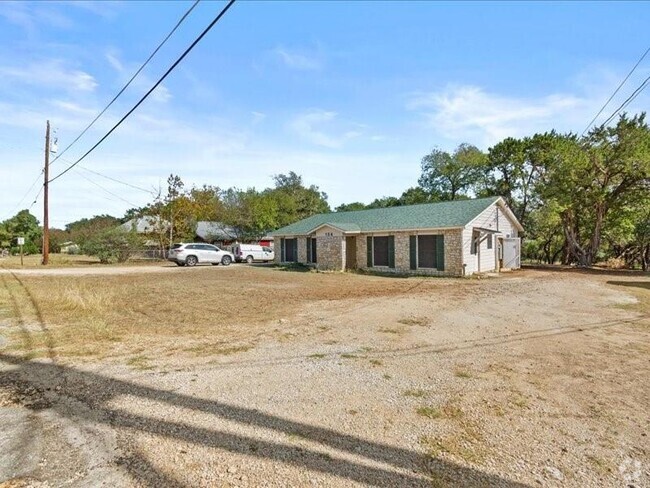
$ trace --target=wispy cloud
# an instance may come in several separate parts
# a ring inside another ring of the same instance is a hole
[[[51,88],[60,88],[72,91],[93,91],[98,85],[94,77],[90,74],[81,70],[69,67],[64,60],[52,59],[43,61],[35,61],[31,63],[19,66],[0,66],[0,75],[6,81],[18,82],[22,84],[41,86],[47,86]]]
[[[357,129],[361,126],[345,128],[343,130],[333,127],[333,123],[337,118],[337,113],[335,112],[316,109],[298,115],[289,122],[288,126],[291,131],[303,139],[315,145],[331,148],[339,148],[343,146],[345,142],[360,136],[363,133]],[[327,133],[326,128],[330,130]]]
[[[440,91],[412,95],[406,107],[417,112],[424,116],[427,126],[446,138],[461,141],[465,140],[486,146],[490,145],[508,136],[521,136],[552,129],[563,129],[574,126],[575,122],[585,120],[586,115],[594,104],[592,100],[569,94],[554,94],[538,98],[520,98],[490,93],[477,86],[463,85],[448,87]]]
[[[324,64],[323,55],[319,52],[315,52],[301,51],[282,47],[278,47],[273,50],[274,55],[286,66],[292,69],[298,70],[309,71],[319,70],[323,68]]]
[[[39,26],[45,24],[49,26],[64,29],[69,29],[75,24],[71,19],[46,3],[41,3],[31,4],[24,2],[5,1],[0,3],[0,17],[4,18],[6,21],[23,29],[30,35],[37,34]]]
[[[254,126],[259,124],[267,118],[267,115],[264,113],[256,111],[252,111],[251,114],[252,118],[251,122]]]
[[[117,50],[111,48],[105,53],[105,57],[109,64],[115,71],[118,75],[120,84],[126,83],[140,67],[140,63],[127,63],[122,60]],[[163,103],[169,101],[172,97],[170,90],[164,84],[160,84],[151,96],[152,100]],[[148,90],[154,83],[143,71],[132,81],[132,86],[137,87],[144,90]]]

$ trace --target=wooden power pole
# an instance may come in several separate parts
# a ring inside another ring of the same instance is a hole
[[[43,226],[43,253],[42,264],[46,266],[49,262],[49,181],[49,166],[50,144],[50,124],[48,119],[46,127],[45,148],[44,177],[44,203]]]

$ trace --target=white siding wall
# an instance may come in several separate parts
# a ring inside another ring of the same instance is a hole
[[[478,254],[471,254],[471,250],[472,232],[475,227],[500,231],[502,236],[517,237],[517,229],[514,224],[496,203],[489,207],[484,211],[465,227],[462,234],[463,242],[463,261],[466,265],[465,270],[466,275],[478,272],[479,268],[478,264]],[[491,271],[496,269],[496,259],[497,247],[496,238],[493,237],[493,242],[492,249],[487,249],[487,239],[481,243],[480,256],[481,260],[480,267],[481,272]]]

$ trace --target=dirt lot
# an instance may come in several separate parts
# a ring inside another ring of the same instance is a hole
[[[637,274],[538,270],[522,271],[491,279],[392,278],[346,274],[305,273],[244,265],[194,268],[150,267],[89,274],[86,268],[52,272],[0,273],[0,471],[0,486],[511,486],[650,486],[650,277]]]

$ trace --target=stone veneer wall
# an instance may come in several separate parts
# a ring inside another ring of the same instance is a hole
[[[425,269],[410,270],[410,243],[409,236],[418,234],[418,232],[400,232],[392,233],[395,237],[395,268],[384,268],[386,267],[370,268],[367,267],[367,237],[374,234],[362,234],[357,237],[357,262],[359,269],[370,270],[379,270],[383,272],[389,272],[424,275],[451,276],[463,276],[462,229],[453,229],[436,231],[434,233],[444,235],[444,245],[445,267],[444,271]],[[431,234],[431,232],[419,232],[419,234]],[[384,233],[379,235],[388,235]]]
[[[444,234],[445,271],[425,269],[410,270],[410,245],[409,236],[419,234],[415,232],[397,232],[390,235],[395,235],[395,269],[382,267],[374,268],[367,268],[367,236],[372,234],[361,234],[356,236],[357,250],[357,265],[359,269],[408,274],[444,276],[463,276],[462,229],[453,229],[436,231],[435,234]],[[345,237],[339,235],[329,236],[320,234],[317,238],[317,268],[323,270],[344,270],[346,254],[345,243]],[[306,237],[298,237],[298,262],[307,264],[306,247]],[[278,237],[278,245],[275,254],[274,262],[280,264],[281,255],[280,240]],[[430,232],[420,232],[420,234],[430,234]],[[385,233],[376,235],[389,235]]]
[[[333,270],[340,271],[344,270],[345,264],[345,237],[338,235],[329,236],[323,235],[319,235],[317,238],[317,268],[320,270]]]

